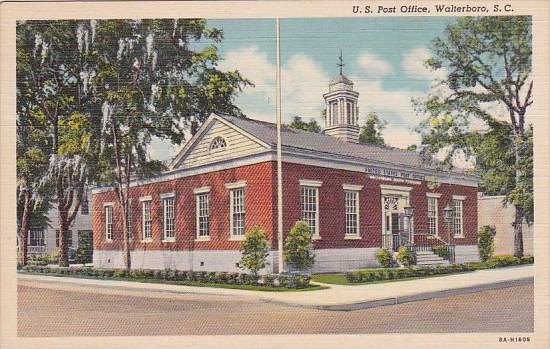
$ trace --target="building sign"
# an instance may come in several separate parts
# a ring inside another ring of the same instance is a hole
[[[420,174],[406,171],[391,169],[376,167],[366,166],[366,172],[370,178],[389,181],[396,182],[400,182],[412,184],[422,184],[418,181],[425,181],[425,176]]]

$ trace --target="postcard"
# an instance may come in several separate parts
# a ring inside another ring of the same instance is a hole
[[[266,348],[549,348],[549,146],[549,1],[400,1],[211,2],[6,2],[1,5],[1,153],[2,311],[1,340],[3,348],[147,348],[151,347]]]

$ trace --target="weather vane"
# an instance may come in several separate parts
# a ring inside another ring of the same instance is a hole
[[[339,59],[339,63],[336,65],[339,67],[340,71],[340,75],[342,75],[342,70],[345,65],[343,62],[343,53],[341,49]]]

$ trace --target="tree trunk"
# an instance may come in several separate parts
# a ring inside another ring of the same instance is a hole
[[[523,231],[522,226],[523,228],[524,213],[522,207],[515,206],[515,219],[513,224],[514,232],[514,255],[519,258],[523,256],[524,251],[523,242]]]
[[[524,212],[523,208],[514,203],[515,211],[515,216],[513,224],[514,232],[514,255],[517,257],[523,257],[523,235],[522,226],[524,218]],[[515,161],[515,183],[516,189],[521,181],[521,176],[522,176],[520,160],[519,147],[522,141],[522,138],[516,134],[513,142],[513,146]]]
[[[18,265],[26,265],[27,263],[28,236],[30,216],[31,214],[31,203],[29,190],[25,190],[22,217],[17,236],[18,238]]]
[[[126,270],[130,272],[131,266],[131,258],[129,244],[129,234],[128,215],[130,214],[128,211],[128,195],[125,195],[123,207],[123,222],[124,254],[124,261]]]
[[[67,213],[66,211],[60,208],[59,211],[59,227],[60,225],[59,234],[59,267],[69,267],[68,254],[68,229],[69,225]]]

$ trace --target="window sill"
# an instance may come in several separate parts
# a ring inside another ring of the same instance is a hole
[[[150,243],[154,241],[151,239],[144,239],[140,241],[143,243]]]
[[[245,235],[231,235],[229,239],[229,241],[244,241],[245,239]]]
[[[316,234],[312,236],[312,240],[321,240],[321,236],[318,234]]]
[[[196,237],[194,241],[197,242],[210,241],[210,237],[198,237],[197,239]]]
[[[346,234],[344,238],[346,240],[360,240],[363,238],[359,235],[356,235]]]
[[[454,235],[453,238],[456,239],[463,239],[464,237],[464,235]]]
[[[105,242],[107,243],[111,243],[114,241],[111,239],[106,239]]]
[[[166,243],[172,243],[176,241],[175,238],[169,238],[171,239],[167,239],[161,240],[161,242]]]

